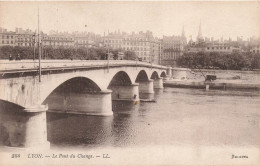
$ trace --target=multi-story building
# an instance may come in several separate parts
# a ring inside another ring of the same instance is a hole
[[[160,40],[157,38],[153,37],[152,32],[148,31],[144,33],[144,32],[135,33],[129,34],[123,32],[123,34],[119,30],[118,32],[110,33],[106,36],[104,36],[104,43],[105,47],[127,51],[131,51],[135,52],[139,59],[143,59],[141,60],[144,61],[159,64],[161,51],[161,47]]]
[[[5,45],[14,46],[33,46],[35,41],[35,33],[28,29],[26,30],[24,30],[20,28],[16,28],[15,32],[9,31],[5,30],[7,29],[0,28],[0,46],[7,46]]]
[[[185,47],[185,52],[188,53],[208,52],[212,52],[225,53],[229,54],[235,52],[241,52],[242,50],[241,45],[237,42],[235,43],[230,40],[226,41],[223,41],[223,37],[222,36],[220,40],[214,41],[214,40],[213,36],[210,41],[209,38],[205,38],[205,40],[203,39],[202,34],[201,28],[201,24],[200,23],[198,32],[197,41],[193,43],[192,38],[189,42],[186,48]]]
[[[48,36],[46,33],[45,35],[42,31],[40,34],[41,42],[44,47],[56,47],[54,48],[61,47],[98,47],[102,41],[101,35],[97,35],[92,33],[88,33],[88,34],[84,36],[84,34],[80,33],[74,33],[70,34],[66,32],[62,33],[58,33],[57,31],[50,31]],[[21,28],[16,28],[15,32],[9,31],[0,27],[0,46],[22,46],[33,47],[38,41],[38,37],[36,31],[34,33],[32,30],[26,29],[28,30],[24,30]]]
[[[162,52],[161,64],[163,65],[172,66],[176,66],[176,61],[179,57],[183,55],[184,48],[186,44],[186,38],[183,36],[163,36],[162,43]]]
[[[74,39],[74,46],[78,48],[83,47],[99,47],[102,42],[102,38],[101,35],[99,35],[92,33],[85,33],[87,32],[81,33],[77,32],[73,32],[72,35]]]
[[[130,48],[125,46],[127,43],[124,41],[128,38],[126,38],[127,34],[125,33],[116,32],[112,33],[108,33],[108,35],[104,35],[103,40],[104,46],[108,48],[114,49],[125,50],[130,50]]]
[[[251,39],[250,37],[249,43],[249,47],[248,47],[250,52],[255,53],[260,53],[260,36],[259,38],[253,37]]]
[[[226,53],[241,52],[241,47],[237,46],[239,47],[232,46],[231,44],[227,43],[207,43],[205,46],[205,47],[204,51],[207,52],[213,52]]]
[[[253,45],[250,51],[251,52],[256,53],[260,53],[260,43],[258,44]]]
[[[162,65],[173,66],[171,67],[176,66],[176,61],[179,57],[183,55],[184,49],[187,43],[187,40],[185,36],[184,27],[183,27],[182,31],[182,35],[180,36],[163,36],[162,43],[162,48],[161,63]]]
[[[54,34],[46,35],[48,34],[42,34],[41,39],[42,44],[43,46],[56,47],[73,47],[74,45],[74,38],[70,35],[66,33],[67,34],[61,34],[58,33]]]
[[[7,31],[7,29],[4,29],[0,27],[0,46],[5,46],[7,45],[14,46],[16,45],[16,41],[17,35],[16,33],[11,31]]]
[[[19,46],[30,46],[28,47],[34,46],[36,38],[35,39],[36,32],[32,32],[34,31],[27,29],[28,30],[24,30],[20,28],[16,28],[16,44],[14,45]]]
[[[242,50],[240,46],[234,46],[229,43],[217,43],[213,42],[215,43],[206,43],[199,45],[197,44],[193,45],[189,45],[186,47],[185,52],[190,53],[206,52],[211,53],[209,52],[226,53],[228,54],[236,52],[241,52]]]

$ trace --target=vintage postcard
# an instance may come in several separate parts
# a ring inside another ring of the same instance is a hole
[[[259,166],[260,160],[260,1],[254,1],[51,1],[0,1],[0,166],[42,165],[46,166],[115,165],[159,165],[202,165],[207,166],[236,165]]]

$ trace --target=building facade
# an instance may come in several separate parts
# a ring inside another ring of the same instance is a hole
[[[211,41],[209,38],[205,37],[205,40],[202,35],[201,25],[200,23],[199,28],[197,39],[195,42],[191,39],[185,49],[185,52],[188,53],[209,52],[207,53],[213,52],[230,54],[236,52],[241,52],[242,50],[241,45],[236,42],[237,43],[231,42],[230,38],[228,41],[224,41],[222,36],[221,39],[221,40],[214,41],[214,39],[212,36]]]
[[[78,48],[83,47],[99,47],[102,43],[102,39],[101,35],[99,35],[92,33],[87,33],[85,32],[81,33],[77,32],[73,32],[72,35],[74,39],[74,46]]]
[[[101,35],[97,35],[93,33],[81,33],[75,32],[71,33],[71,34],[66,32],[62,33],[60,33],[56,31],[50,31],[48,35],[42,32],[40,33],[41,43],[43,47],[52,47],[56,48],[61,47],[78,47],[76,48],[83,47],[99,47],[102,42],[102,40]],[[32,30],[26,29],[28,30],[24,30],[21,28],[16,28],[15,32],[11,31],[7,31],[7,30],[0,27],[0,46],[17,46],[32,47],[36,45],[38,41],[38,37],[36,31],[34,33]]]
[[[256,44],[254,45],[253,45],[250,51],[251,52],[256,53],[260,53],[260,44]]]
[[[137,56],[137,57],[143,61],[159,64],[160,60],[161,48],[161,44],[159,39],[154,37],[153,36],[152,32],[148,31],[144,33],[144,32],[135,33],[129,34],[122,32],[118,31],[113,33],[108,33],[108,35],[104,36],[104,46],[108,48],[115,49],[117,49],[125,51],[134,51]]]
[[[7,29],[0,28],[0,46],[8,46],[6,45],[14,46],[16,45],[17,35],[16,33],[11,31],[7,31]]]
[[[186,45],[185,37],[183,35],[182,37],[178,36],[163,36],[162,43],[162,52],[161,63],[162,65],[171,66],[173,67],[176,66],[176,61],[179,57],[183,55],[185,45]]]
[[[161,64],[163,65],[175,67],[177,65],[176,62],[179,57],[183,55],[185,46],[187,45],[187,40],[185,36],[184,26],[183,25],[182,31],[182,35],[180,36],[163,36],[162,41],[162,47]]]
[[[42,34],[41,38],[41,42],[43,46],[48,47],[55,47],[53,48],[62,47],[73,47],[74,45],[74,41],[73,37],[69,35],[55,34],[50,35]]]
[[[226,53],[231,54],[229,53],[237,52],[241,52],[241,47],[237,47],[230,45],[232,44],[226,43],[207,43],[205,46],[205,52],[211,52]]]

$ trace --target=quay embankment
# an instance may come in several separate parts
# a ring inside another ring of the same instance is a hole
[[[164,87],[184,88],[205,89],[207,88],[207,85],[209,89],[228,90],[260,90],[260,84],[254,83],[247,83],[231,81],[226,81],[222,80],[218,81],[211,81],[213,82],[206,81],[188,80],[177,80],[172,79],[174,80],[168,80],[164,82]]]
[[[164,87],[183,88],[204,89],[230,90],[260,90],[260,75],[259,71],[235,71],[227,70],[229,71],[219,70],[205,70],[203,71],[186,69],[184,73],[184,69],[178,70],[177,68],[173,73],[173,78],[164,81]],[[216,75],[217,79],[215,80],[209,81],[205,81],[204,75],[205,76],[209,74],[212,75]],[[175,74],[177,73],[182,73],[180,74]]]

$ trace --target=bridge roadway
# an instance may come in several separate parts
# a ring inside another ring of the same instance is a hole
[[[5,133],[0,135],[8,135],[8,146],[29,147],[48,147],[46,123],[46,113],[47,109],[59,112],[107,116],[113,114],[112,109],[112,101],[121,100],[126,100],[135,103],[139,101],[139,94],[150,94],[154,93],[154,88],[163,88],[163,77],[171,77],[171,68],[144,62],[123,60],[41,60],[41,66],[42,72],[41,81],[39,81],[39,70],[38,61],[29,60],[15,61],[0,60],[0,109],[8,108],[7,105],[15,105],[19,107],[21,113],[17,114],[13,114],[8,110],[4,110],[5,113],[1,117],[0,127],[4,129]]]
[[[163,66],[145,62],[138,61],[122,60],[41,60],[41,65],[42,71],[52,70],[63,69],[67,70],[68,69],[74,69],[72,70],[79,69],[101,68],[113,67],[128,66],[139,66],[146,67],[163,69],[167,69],[168,67]],[[0,74],[11,73],[26,72],[33,71],[37,71],[38,73],[39,64],[38,60],[26,60],[16,61],[0,60]]]

